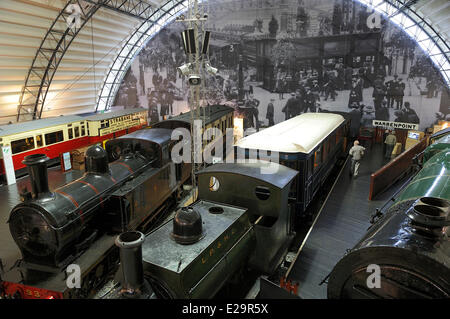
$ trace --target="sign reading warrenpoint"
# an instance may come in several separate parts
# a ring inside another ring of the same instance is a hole
[[[373,126],[375,127],[379,127],[397,129],[417,130],[419,130],[419,124],[408,123],[394,122],[387,121],[373,120]]]

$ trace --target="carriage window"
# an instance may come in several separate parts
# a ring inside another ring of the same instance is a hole
[[[312,174],[313,168],[313,162],[312,157],[310,157],[307,162],[307,175],[308,179]]]
[[[86,134],[85,130],[85,126],[81,126],[81,136],[85,136],[85,132]]]
[[[319,167],[322,161],[322,147],[321,147],[315,152],[314,157],[314,169],[315,169]]]
[[[336,144],[336,133],[333,133],[333,134],[329,140],[329,151],[333,150]]]
[[[37,147],[41,147],[43,146],[43,142],[42,135],[37,135],[36,138],[36,143]]]
[[[340,128],[337,130],[336,139],[336,144],[338,144],[341,139],[342,133],[342,128]]]
[[[58,132],[54,132],[46,134],[45,135],[45,141],[46,145],[49,145],[60,142],[64,140],[63,135],[63,131],[56,131]]]
[[[75,134],[75,137],[79,137],[80,135],[80,131],[78,125],[77,128],[76,126],[74,130]]]
[[[218,190],[220,186],[220,184],[217,178],[212,176],[210,179],[209,186],[210,191],[214,191],[214,192],[218,191]]]
[[[28,137],[30,138],[27,138],[11,142],[11,146],[12,154],[14,154],[30,150],[35,148],[34,142],[34,138],[32,137]]]
[[[74,138],[73,137],[73,130],[71,127],[68,131],[69,140],[70,139]]]
[[[262,186],[257,186],[255,189],[255,194],[257,198],[261,200],[265,200],[269,199],[271,192],[270,194],[270,189],[266,187]]]

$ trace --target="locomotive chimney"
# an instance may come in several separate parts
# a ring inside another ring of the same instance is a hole
[[[124,297],[135,298],[139,298],[145,289],[144,284],[144,279],[142,259],[142,247],[145,237],[143,233],[136,231],[130,231],[120,234],[116,239],[115,244],[120,250],[120,260],[121,262],[123,279],[121,292]]]
[[[34,154],[25,157],[24,161],[21,162],[27,166],[27,167],[31,182],[33,198],[37,199],[42,199],[53,196],[49,189],[48,180],[47,163],[49,159],[45,154]]]
[[[412,209],[407,212],[407,214],[412,221],[411,224],[413,228],[419,233],[431,237],[441,237],[445,235],[447,226],[450,226],[450,202],[443,199],[431,197],[423,197],[416,202]]]

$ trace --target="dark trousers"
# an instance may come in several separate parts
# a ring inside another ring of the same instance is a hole
[[[394,144],[386,144],[386,149],[385,158],[390,159],[391,157],[392,152],[394,147]]]

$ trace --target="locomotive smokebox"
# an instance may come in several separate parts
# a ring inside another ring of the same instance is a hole
[[[24,161],[21,162],[27,166],[27,167],[31,182],[33,197],[36,199],[42,199],[51,198],[53,194],[49,191],[48,178],[47,163],[50,159],[44,154],[34,154],[25,157]]]
[[[86,151],[85,162],[85,167],[86,173],[101,174],[109,173],[108,156],[106,150],[100,146],[96,145],[91,147]]]
[[[145,239],[145,237],[143,233],[136,231],[130,231],[120,234],[116,239],[115,244],[120,250],[120,260],[121,262],[123,279],[121,292],[124,297],[137,298],[141,296],[144,285],[144,280],[142,258],[142,245]]]

